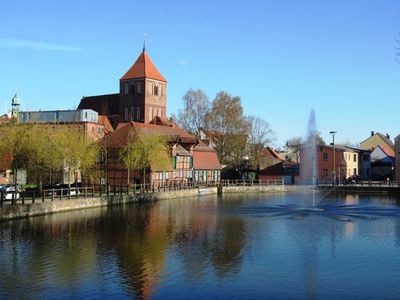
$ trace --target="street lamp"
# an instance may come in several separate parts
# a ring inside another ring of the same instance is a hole
[[[338,132],[336,131],[330,131],[331,136],[332,134],[333,143],[332,141],[333,151],[333,169],[332,173],[333,177],[333,185],[335,185],[336,181],[336,163],[335,159],[336,161],[335,154],[335,134]]]

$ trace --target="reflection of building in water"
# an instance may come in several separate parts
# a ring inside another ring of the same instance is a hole
[[[345,204],[348,205],[354,205],[359,204],[360,198],[359,200],[359,195],[353,195],[347,194],[345,198]]]
[[[344,225],[344,235],[347,240],[352,240],[354,236],[354,234],[357,229],[358,225],[356,223],[352,222],[346,222]]]
[[[127,277],[130,286],[135,294],[141,299],[148,299],[154,294],[159,283],[159,279],[164,269],[166,252],[169,238],[169,228],[168,215],[158,206],[145,205],[128,214],[122,212],[120,220],[114,222],[120,224],[114,226],[122,231],[113,233],[117,255],[120,267]]]

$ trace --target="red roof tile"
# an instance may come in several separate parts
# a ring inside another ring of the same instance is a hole
[[[395,154],[393,150],[386,146],[382,145],[378,145],[386,155],[391,157],[395,157]]]
[[[180,128],[176,128],[167,126],[162,126],[142,123],[132,122],[127,123],[120,123],[115,131],[106,137],[106,143],[111,146],[116,147],[120,147],[126,144],[129,133],[131,129],[137,130],[140,134],[147,135],[154,134],[165,137],[169,140],[174,140],[178,138],[183,142],[190,143],[194,143],[197,141],[196,138]]]
[[[267,157],[273,157],[279,160],[283,161],[282,157],[274,150],[268,146],[267,146],[260,151],[259,155],[263,157],[269,156]]]
[[[112,126],[107,117],[108,116],[98,115],[98,123],[103,125],[104,126],[105,134],[106,135],[114,131]]]
[[[149,78],[157,80],[166,82],[166,80],[160,73],[153,64],[151,60],[147,54],[146,51],[143,51],[132,66],[121,79],[121,80],[125,80],[135,78]]]
[[[208,170],[212,169],[216,170],[217,169],[221,169],[221,165],[218,159],[217,154],[215,151],[198,151],[194,150],[193,153],[193,168],[199,170]]]

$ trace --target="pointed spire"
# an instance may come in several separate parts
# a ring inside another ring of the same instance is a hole
[[[147,52],[143,51],[139,56],[136,61],[131,67],[124,75],[120,80],[124,80],[136,78],[151,78],[157,80],[166,82],[166,80],[160,73],[153,64],[148,55]]]
[[[146,37],[146,33],[143,33],[143,52],[145,52]]]

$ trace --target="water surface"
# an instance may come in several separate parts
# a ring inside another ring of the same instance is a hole
[[[0,299],[86,299],[101,298],[124,299],[267,299],[398,299],[400,292],[400,209],[396,198],[349,195],[328,195],[314,208],[309,194],[290,193],[274,195],[258,194],[214,196],[160,201],[156,203],[136,204],[78,211],[0,223]]]

